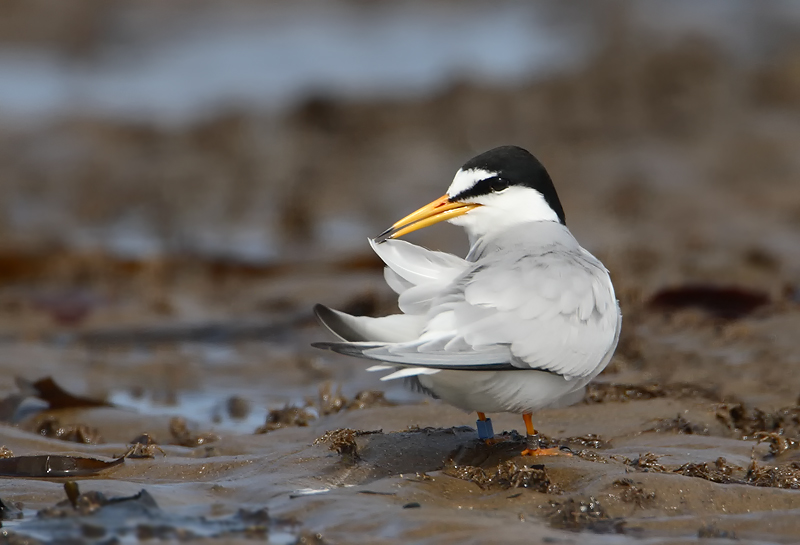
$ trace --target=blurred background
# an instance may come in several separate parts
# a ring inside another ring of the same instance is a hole
[[[365,251],[364,239],[443,190],[462,161],[497,144],[514,143],[532,149],[553,173],[574,230],[597,250],[659,252],[664,244],[686,244],[690,224],[693,245],[760,244],[775,252],[795,245],[800,212],[797,188],[797,108],[800,103],[799,7],[792,1],[502,2],[489,6],[482,2],[164,2],[5,0],[0,6],[0,241],[3,247],[48,252],[55,248],[137,259],[185,254],[257,264]],[[711,210],[729,210],[725,226]],[[427,234],[441,244],[454,233]],[[659,244],[648,244],[644,236],[660,236]]]
[[[539,157],[552,174],[574,235],[609,266],[626,314],[635,316],[637,305],[663,286],[694,282],[747,285],[780,300],[795,297],[800,256],[800,4],[791,0],[549,1],[307,1],[3,0],[0,4],[0,323],[2,387],[13,389],[13,375],[60,374],[64,382],[134,403],[136,397],[175,403],[180,391],[193,390],[205,401],[214,387],[224,393],[249,391],[259,406],[295,399],[324,379],[376,382],[359,366],[316,354],[306,343],[325,335],[311,321],[309,309],[315,301],[368,313],[387,312],[394,305],[365,239],[445,191],[456,169],[471,156],[501,144],[521,144]],[[456,253],[466,249],[460,230],[439,225],[408,237],[414,242]]]

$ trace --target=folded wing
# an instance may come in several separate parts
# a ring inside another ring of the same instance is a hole
[[[606,270],[591,254],[555,247],[534,255],[521,252],[496,253],[473,263],[439,252],[431,252],[401,241],[372,246],[387,264],[398,286],[402,284],[399,300],[405,314],[378,318],[358,318],[326,309],[318,314],[325,325],[346,342],[314,344],[344,354],[385,362],[393,367],[406,367],[401,376],[436,372],[440,370],[514,370],[537,369],[575,378],[590,376],[616,340],[619,315],[613,289]],[[397,372],[385,378],[400,378]]]

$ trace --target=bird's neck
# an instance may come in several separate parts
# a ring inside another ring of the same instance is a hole
[[[476,261],[485,255],[499,251],[508,251],[514,249],[519,249],[529,254],[535,254],[555,245],[567,247],[580,247],[567,227],[559,222],[555,221],[531,221],[498,228],[479,233],[467,231],[470,238],[470,249],[466,261]]]

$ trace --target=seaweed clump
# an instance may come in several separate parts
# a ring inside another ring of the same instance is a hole
[[[58,419],[52,416],[48,416],[41,420],[37,427],[37,431],[40,435],[65,441],[86,444],[95,444],[102,443],[103,439],[97,429],[82,424],[70,425],[62,425]]]
[[[800,399],[796,405],[782,408],[774,411],[767,411],[757,408],[749,408],[741,403],[732,403],[720,404],[716,411],[716,418],[742,440],[755,440],[759,443],[764,442],[769,444],[770,454],[776,456],[787,450],[800,448]]]
[[[754,460],[745,468],[729,463],[725,458],[721,457],[710,463],[687,463],[673,469],[669,469],[657,462],[658,457],[649,453],[640,456],[637,460],[624,460],[626,464],[645,471],[664,472],[670,472],[690,477],[699,478],[721,484],[741,484],[760,487],[768,487],[790,489],[800,489],[800,462],[795,461],[790,463],[776,466],[760,465]]]
[[[654,501],[656,497],[655,492],[647,492],[636,484],[632,479],[625,478],[619,479],[613,482],[614,487],[621,490],[619,494],[620,500],[626,503],[633,503],[639,508],[643,508]]]
[[[800,462],[794,462],[780,466],[759,466],[754,460],[748,469],[746,477],[746,483],[754,486],[779,488],[788,489],[800,489]]]
[[[269,410],[265,424],[256,429],[255,434],[263,434],[286,427],[306,427],[321,416],[325,416],[347,410],[359,410],[377,406],[391,406],[395,404],[386,399],[383,392],[368,390],[358,392],[352,400],[342,394],[340,386],[335,389],[329,381],[320,386],[316,399],[312,397],[305,400],[305,405],[300,407],[289,404],[279,409]]]
[[[346,461],[354,463],[360,459],[356,438],[361,436],[382,433],[382,430],[365,431],[346,428],[328,431],[314,441],[313,445],[324,444],[328,444],[330,450],[337,452]]]
[[[561,492],[560,488],[551,481],[543,465],[521,466],[511,459],[499,464],[496,468],[488,471],[480,467],[467,465],[455,465],[443,471],[447,475],[477,484],[480,488],[485,490],[493,488],[505,489],[516,488],[527,488],[541,493],[556,494]]]
[[[672,471],[687,476],[701,478],[713,482],[723,484],[746,484],[744,480],[735,476],[735,474],[743,472],[743,468],[728,463],[725,458],[719,457],[713,464],[709,463],[687,463]]]
[[[647,453],[645,454],[641,454],[636,460],[625,460],[626,464],[646,472],[667,472],[666,467],[658,463],[659,456],[652,453]]]
[[[785,407],[772,412],[762,410],[758,408],[749,409],[741,403],[727,403],[717,406],[716,418],[731,430],[741,435],[742,439],[756,438],[757,434],[772,433],[777,433],[782,436],[789,434],[800,436],[800,405]]]
[[[581,501],[570,498],[563,502],[550,502],[551,511],[546,518],[552,527],[576,532],[581,531],[589,531],[597,533],[624,533],[625,520],[618,518],[611,518],[605,511],[597,499],[591,497],[585,501]]]
[[[306,407],[295,407],[290,405],[280,409],[269,410],[265,424],[256,429],[255,434],[264,434],[279,429],[287,427],[307,427],[309,423],[317,418],[315,412]]]
[[[307,406],[312,406],[316,405],[321,416],[338,413],[343,410],[359,410],[376,406],[393,406],[394,404],[386,399],[384,392],[375,390],[366,390],[358,392],[352,400],[343,395],[339,386],[334,390],[331,382],[325,382],[319,389],[316,404],[313,399],[307,399]]]
[[[195,447],[205,445],[219,440],[219,436],[211,432],[199,433],[194,433],[189,430],[186,420],[181,417],[175,417],[170,420],[169,427],[171,435],[178,445],[189,447]]]

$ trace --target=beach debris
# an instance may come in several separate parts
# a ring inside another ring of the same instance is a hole
[[[770,455],[776,456],[788,450],[800,448],[800,439],[787,437],[778,432],[757,432],[753,435],[759,445],[763,442],[769,443]]]
[[[205,445],[219,440],[219,436],[211,432],[198,433],[194,433],[189,430],[186,420],[181,417],[175,417],[170,420],[169,426],[170,432],[177,445],[188,447],[195,447]]]
[[[250,402],[246,399],[237,395],[233,395],[226,400],[226,408],[229,416],[233,419],[239,420],[244,419],[249,415],[251,409]]]
[[[158,445],[151,435],[143,433],[132,441],[128,450],[123,456],[125,458],[141,459],[142,458],[154,458],[156,451],[160,452],[163,456],[166,456],[166,452]]]
[[[627,464],[638,469],[640,469],[646,472],[665,472],[667,471],[666,467],[658,463],[658,460],[661,456],[650,453],[641,454],[637,459],[627,461]]]
[[[687,476],[701,478],[712,482],[724,484],[744,484],[743,480],[734,476],[734,473],[740,473],[745,470],[741,467],[729,464],[725,458],[720,457],[712,463],[687,463],[672,471]]]
[[[352,400],[342,394],[340,385],[335,388],[329,380],[319,387],[317,398],[306,398],[304,407],[288,404],[282,408],[269,410],[265,424],[256,429],[255,434],[261,434],[287,427],[305,427],[318,418],[346,410],[359,410],[377,406],[392,406],[396,405],[386,399],[384,393],[380,391],[368,390],[358,392]]]
[[[546,516],[548,523],[554,528],[572,531],[588,531],[596,533],[624,533],[625,520],[610,517],[596,498],[590,497],[585,500],[570,498],[562,502],[550,501],[550,511]]]
[[[51,410],[100,407],[109,407],[113,406],[105,401],[75,395],[63,389],[60,385],[56,383],[52,377],[47,377],[33,382],[17,377],[16,380],[17,385],[21,392],[26,394],[31,397],[35,397],[46,402]]]
[[[596,434],[590,433],[582,436],[570,437],[554,440],[549,439],[547,440],[555,446],[566,444],[572,446],[577,446],[575,445],[596,449],[605,448],[610,444],[605,440]]]
[[[255,434],[264,434],[281,428],[298,426],[299,427],[307,427],[311,421],[316,420],[317,416],[315,412],[307,407],[297,407],[288,405],[280,409],[273,409],[268,412],[265,424],[256,429]]]
[[[585,460],[596,463],[608,463],[608,459],[594,450],[586,449],[581,449],[577,450],[570,450],[573,455]]]
[[[375,406],[393,406],[396,404],[386,400],[384,392],[373,390],[366,390],[358,392],[351,401],[341,393],[341,384],[334,389],[333,385],[329,380],[320,386],[316,400],[309,399],[306,403],[310,406],[316,406],[319,412],[320,416],[324,416],[337,413],[343,410],[359,410],[369,408]]]
[[[365,390],[357,393],[353,399],[348,403],[346,409],[349,410],[360,410],[377,406],[382,407],[391,406],[395,406],[396,404],[386,399],[384,391],[374,390]]]
[[[36,432],[42,436],[57,439],[64,441],[73,442],[84,444],[97,444],[105,442],[97,429],[83,424],[75,424],[65,425],[61,423],[59,419],[53,416],[45,416],[36,426]]]
[[[790,489],[800,489],[800,462],[793,462],[778,466],[760,466],[754,459],[747,470],[745,484],[749,484],[754,486]]]
[[[619,497],[624,503],[633,503],[639,508],[643,508],[654,501],[656,497],[655,492],[647,492],[639,486],[631,479],[626,478],[616,480],[612,483],[615,488],[620,490]]]
[[[696,463],[687,463],[675,468],[669,468],[658,463],[659,456],[647,452],[635,460],[630,460],[624,457],[612,456],[612,458],[633,467],[641,469],[646,472],[674,473],[689,477],[699,478],[720,484],[741,484],[760,487],[767,487],[793,489],[800,489],[800,462],[794,461],[779,465],[761,465],[753,459],[747,469],[730,463],[722,456],[712,462]]]
[[[356,438],[362,436],[382,433],[382,430],[362,431],[345,428],[328,431],[314,441],[313,445],[327,444],[330,450],[338,453],[346,461],[353,463],[360,459]]]
[[[515,460],[507,460],[499,464],[494,468],[487,470],[480,467],[468,465],[454,465],[445,469],[444,473],[449,476],[475,483],[482,489],[486,490],[494,488],[504,489],[519,488],[527,488],[538,492],[550,494],[557,494],[561,492],[559,487],[551,481],[544,466],[539,464],[531,465],[518,464]]]
[[[780,436],[785,436],[790,433],[796,436],[800,436],[800,405],[796,405],[782,408],[775,411],[765,411],[758,408],[749,408],[741,403],[723,403],[716,408],[716,418],[731,430],[740,434],[742,439],[749,439],[756,438],[760,434],[777,432]]]
[[[89,476],[95,475],[102,471],[121,464],[125,461],[123,457],[108,461],[96,459],[61,455],[36,455],[32,456],[22,456],[0,459],[0,477],[23,477],[28,478],[43,477],[52,478],[56,477]]]
[[[341,384],[334,389],[333,384],[329,381],[327,381],[319,387],[316,403],[321,416],[338,413],[348,405],[349,401],[341,392]],[[313,400],[309,400],[308,404],[313,406]]]

